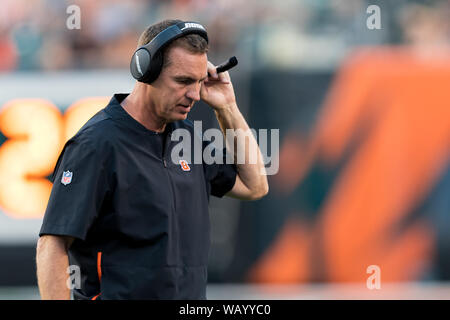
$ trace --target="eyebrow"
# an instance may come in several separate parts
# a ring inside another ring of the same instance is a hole
[[[178,81],[185,81],[194,82],[198,80],[194,79],[194,78],[187,76],[174,76],[174,80],[175,79]],[[208,76],[207,75],[204,77],[197,81],[204,81]]]

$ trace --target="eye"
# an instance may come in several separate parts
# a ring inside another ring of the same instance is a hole
[[[192,83],[192,80],[188,79],[184,79],[182,78],[180,79],[176,79],[177,83],[184,85],[188,85]]]

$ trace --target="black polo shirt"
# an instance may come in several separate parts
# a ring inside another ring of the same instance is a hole
[[[108,106],[100,111],[85,124],[76,135],[67,142],[58,160],[52,177],[53,187],[39,235],[49,234],[70,236],[76,238],[69,250],[69,263],[81,267],[81,288],[73,290],[75,299],[206,299],[206,293],[208,257],[210,246],[210,226],[208,208],[210,194],[220,197],[232,189],[236,178],[236,166],[224,164],[190,164],[183,166],[170,160],[171,149],[178,143],[170,138],[174,129],[181,128],[189,130],[193,138],[200,139],[193,131],[193,124],[189,121],[178,121],[167,125],[164,133],[151,132],[130,116],[120,105],[127,94],[117,94],[111,100]]]

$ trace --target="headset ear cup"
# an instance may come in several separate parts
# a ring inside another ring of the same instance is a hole
[[[130,70],[134,78],[139,81],[144,81],[149,71],[150,63],[151,65],[151,60],[150,53],[144,48],[139,48],[133,55],[130,65]]]
[[[144,82],[149,84],[151,83],[157,79],[162,69],[163,61],[163,56],[161,52],[162,51],[158,51],[151,60],[148,72],[148,74],[144,80]]]
[[[140,80],[141,79],[141,75],[138,72],[136,68],[136,52],[135,52],[132,57],[130,64],[130,71],[132,75],[136,80]]]

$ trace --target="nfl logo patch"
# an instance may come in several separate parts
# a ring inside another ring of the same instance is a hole
[[[61,183],[65,185],[70,184],[72,179],[73,173],[69,171],[64,171],[62,175],[61,182]]]

